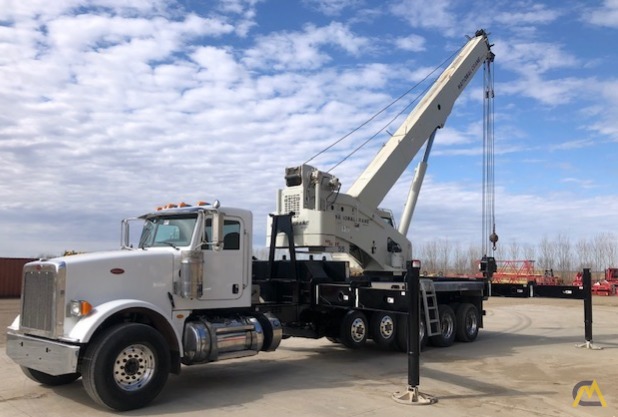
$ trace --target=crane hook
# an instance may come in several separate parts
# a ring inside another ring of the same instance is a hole
[[[489,241],[493,244],[492,249],[494,251],[496,251],[496,243],[498,242],[499,238],[495,231],[495,226],[494,224],[493,230],[489,237]]]

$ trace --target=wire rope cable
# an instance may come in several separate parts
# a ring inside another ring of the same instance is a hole
[[[313,160],[331,149],[370,123],[397,103],[425,82],[437,71],[447,63],[452,60],[455,55],[461,51],[463,47],[454,52],[430,72],[421,80],[380,110],[358,126],[315,154],[303,164],[307,164]],[[326,172],[330,172],[348,159],[365,146],[372,140],[385,130],[413,104],[421,97],[422,97],[431,86],[431,84],[418,95],[402,110],[380,129],[339,161]]]
[[[492,250],[496,251],[496,244],[498,237],[495,231],[495,226],[496,222],[495,217],[495,159],[494,146],[495,142],[494,133],[494,86],[492,64],[491,60],[486,60],[484,67],[484,87],[483,120],[484,125],[483,132],[483,160],[482,221],[482,251],[485,256],[488,251],[488,241],[493,244]]]

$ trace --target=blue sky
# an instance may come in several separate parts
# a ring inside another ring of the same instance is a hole
[[[27,256],[116,248],[119,244],[120,219],[144,213],[163,203],[219,199],[224,204],[253,210],[256,247],[264,245],[267,213],[274,210],[276,188],[282,188],[284,167],[298,165],[364,121],[408,89],[465,43],[466,37],[482,27],[489,32],[495,55],[496,215],[501,244],[536,245],[543,237],[566,236],[574,242],[614,231],[618,218],[618,193],[615,186],[618,170],[618,49],[618,1],[521,1],[389,0],[220,1],[92,0],[37,1],[0,0],[0,257]],[[415,246],[438,238],[465,245],[481,242],[482,73],[478,74],[457,102],[445,128],[439,131],[409,236]],[[334,171],[346,190],[388,138],[384,133]],[[311,163],[326,170],[377,130],[374,124]],[[382,203],[399,217],[416,160]]]

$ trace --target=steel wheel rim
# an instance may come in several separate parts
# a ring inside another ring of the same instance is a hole
[[[125,347],[118,355],[114,363],[113,372],[114,379],[118,387],[125,391],[133,391],[141,389],[151,381],[155,374],[156,361],[154,352],[148,346],[141,344],[135,344]]]
[[[442,320],[441,325],[443,330],[442,333],[444,337],[448,339],[453,333],[454,329],[454,322],[451,316],[445,316]]]
[[[351,328],[351,336],[354,341],[354,342],[358,343],[363,341],[365,337],[366,332],[366,328],[364,320],[360,318],[356,318],[352,323]]]
[[[478,325],[477,315],[472,312],[470,312],[465,319],[466,326],[466,330],[469,335],[472,335],[477,331]]]
[[[384,339],[388,339],[391,338],[394,332],[394,322],[392,318],[390,316],[386,315],[381,319],[379,328],[380,332],[380,334]]]

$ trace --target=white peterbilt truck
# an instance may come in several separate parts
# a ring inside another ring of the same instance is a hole
[[[480,30],[466,44],[347,193],[340,193],[338,178],[307,165],[286,169],[286,187],[278,192],[276,213],[271,216],[269,261],[252,260],[252,212],[213,204],[171,206],[122,222],[122,248],[117,251],[76,255],[32,262],[24,266],[20,314],[7,330],[7,353],[30,378],[45,385],[63,385],[82,377],[84,388],[95,402],[116,410],[128,410],[146,406],[161,392],[170,372],[180,373],[182,366],[255,355],[261,351],[274,351],[284,337],[326,338],[356,349],[370,339],[381,345],[397,345],[405,350],[407,307],[404,273],[411,258],[411,245],[406,234],[427,165],[427,159],[437,129],[442,128],[456,99],[482,64],[494,61],[485,31]],[[472,342],[483,324],[483,303],[488,293],[488,280],[434,278],[421,280],[423,313],[421,319],[422,344],[428,339],[436,346],[449,346],[456,340]],[[425,156],[418,167],[398,230],[390,212],[377,207],[425,142]],[[295,248],[304,248],[310,254],[332,253],[334,260],[296,259]],[[130,245],[130,223],[142,222],[141,235],[137,247]],[[289,260],[274,260],[275,248],[289,248]],[[350,274],[351,266],[361,273]]]

